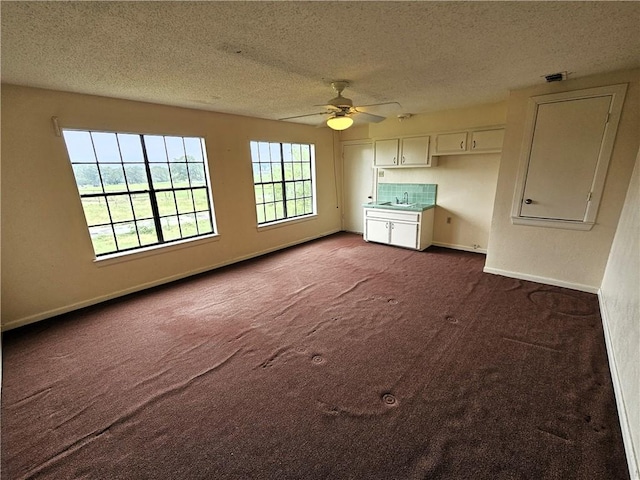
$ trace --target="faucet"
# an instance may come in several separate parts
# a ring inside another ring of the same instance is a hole
[[[404,192],[403,201],[403,203],[407,204],[409,203],[409,199],[408,192]]]

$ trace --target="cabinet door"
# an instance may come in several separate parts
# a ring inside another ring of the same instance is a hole
[[[403,138],[402,141],[400,163],[402,165],[428,165],[429,141],[429,136],[424,136],[422,137],[411,137]]]
[[[448,153],[453,154],[466,151],[467,136],[467,132],[459,132],[461,133],[441,134],[436,136],[436,154],[444,154]]]
[[[418,249],[418,233],[419,225],[412,223],[400,223],[392,222],[390,225],[391,232],[390,239],[390,243],[393,245],[415,249]]]
[[[504,137],[504,129],[494,129],[490,130],[475,131],[471,133],[471,151],[501,151]]]
[[[374,162],[375,166],[394,166],[398,165],[398,161],[399,139],[389,139],[387,140],[380,140],[375,142],[374,153]]]
[[[389,243],[390,227],[390,222],[385,220],[371,219],[367,218],[365,222],[365,232],[366,236],[364,240],[382,243]]]

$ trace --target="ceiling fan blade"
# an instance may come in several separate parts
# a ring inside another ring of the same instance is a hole
[[[354,109],[356,114],[365,116],[367,116],[362,119],[366,121],[366,122],[377,123],[384,121],[386,118],[384,117],[365,112]]]
[[[358,105],[358,108],[363,107],[381,106],[384,105],[396,105],[401,108],[402,107],[400,103],[398,102],[393,101],[391,102],[385,102],[372,104],[362,105]]]
[[[339,112],[343,110],[342,109],[333,105],[329,104],[322,104],[320,105],[312,105],[315,107],[323,107],[327,109],[329,113]]]
[[[326,111],[324,112],[320,112],[309,114],[294,116],[281,118],[277,119],[281,121],[295,119],[299,118],[308,117],[319,115],[327,115],[332,113],[334,112]]]

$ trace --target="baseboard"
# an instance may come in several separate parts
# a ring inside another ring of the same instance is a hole
[[[563,281],[551,278],[504,270],[485,266],[482,270],[486,273],[494,274],[508,277],[540,283],[550,285],[591,293],[598,294],[599,287]]]
[[[614,389],[618,414],[629,471],[631,480],[640,480],[640,470],[637,455],[634,446],[623,393],[622,386],[619,376],[609,327],[610,323],[610,316],[600,288],[597,293],[600,306],[606,349],[609,362],[610,371]]]
[[[432,242],[432,245],[446,248],[470,252],[475,253],[481,253],[486,255],[487,250],[483,248],[475,248],[463,245],[452,244],[446,243],[436,242]]]
[[[179,280],[210,271],[243,261],[314,240],[340,232],[340,228],[314,236],[308,237],[281,245],[242,256],[202,268],[152,281],[105,295],[95,297],[91,299],[60,307],[12,321],[1,325],[1,330],[6,331],[33,323],[76,310],[94,305],[120,297]]]

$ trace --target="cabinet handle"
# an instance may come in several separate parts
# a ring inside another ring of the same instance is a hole
[[[387,228],[388,230],[389,226],[389,222],[385,222],[385,228]]]
[[[527,204],[531,204],[533,203],[532,199],[525,199],[524,203]]]
[[[464,148],[464,141],[461,141],[460,145],[460,149],[463,150]]]
[[[393,229],[394,229],[394,225],[391,221],[390,223],[390,228]]]
[[[405,162],[405,158],[406,157],[402,156],[402,164],[406,163]]]
[[[474,150],[476,147],[476,142],[477,141],[473,140],[472,147]]]

